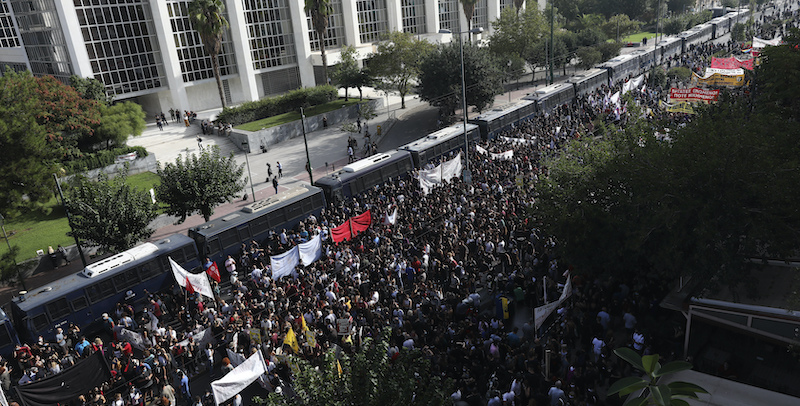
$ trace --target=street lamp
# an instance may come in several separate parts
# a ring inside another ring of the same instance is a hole
[[[301,118],[301,122],[302,130],[304,141],[306,156],[307,158],[306,169],[309,175],[309,183],[313,185],[313,172],[310,160],[310,157],[307,140],[305,124],[305,116],[303,107],[300,108]]]
[[[23,290],[27,290],[27,288],[20,272],[19,266],[16,261],[16,259],[11,253],[12,249],[10,245],[6,231],[4,227],[4,216],[0,213],[0,225],[9,250],[9,255],[13,261],[15,265],[15,269],[17,270],[17,275],[20,282],[22,284]]]
[[[248,174],[250,179],[251,193],[253,197],[253,201],[256,201],[256,196],[254,190],[252,178],[252,174],[250,168],[248,156],[249,145],[249,141],[245,138],[242,142],[242,146],[244,150],[245,153],[246,163],[248,170]]]
[[[483,32],[483,27],[478,27],[467,31],[458,32],[458,38],[460,47],[461,69],[462,93],[463,125],[464,129],[465,149],[465,168],[463,172],[463,181],[468,184],[471,183],[471,172],[469,168],[468,152],[469,146],[469,141],[467,129],[467,108],[466,95],[465,72],[463,42],[461,39],[461,34],[478,34]],[[438,33],[445,34],[453,34],[452,30],[442,29]]]

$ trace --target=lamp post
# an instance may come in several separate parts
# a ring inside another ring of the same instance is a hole
[[[9,254],[15,265],[15,269],[17,270],[17,275],[20,282],[24,290],[28,290],[23,279],[18,265],[14,256],[11,256],[12,249],[10,245],[6,231],[4,227],[4,218],[2,214],[0,214],[0,225],[9,250]]]
[[[248,171],[248,175],[250,179],[251,193],[253,197],[253,201],[257,200],[256,199],[256,198],[253,185],[252,176],[250,168],[248,155],[249,145],[249,141],[246,139],[242,141],[242,145],[245,153],[246,163]]]
[[[71,229],[74,229],[71,215],[66,205],[63,193],[57,176],[53,174],[54,179],[56,184],[59,195],[61,199],[62,205],[67,216],[68,222]],[[83,266],[86,267],[87,263],[86,259],[78,238],[76,234],[73,231],[73,236],[75,240],[76,244]]]
[[[304,110],[301,106],[300,110],[301,116],[301,122],[304,141],[306,156],[307,158],[306,169],[309,175],[309,181],[313,186],[313,176],[311,164],[310,160],[310,156],[308,148],[306,132],[305,123],[305,119]]]
[[[461,76],[462,86],[462,98],[463,120],[463,126],[465,145],[465,164],[463,174],[463,181],[468,184],[471,183],[471,172],[469,168],[469,161],[468,157],[469,141],[467,129],[467,108],[466,95],[465,70],[463,44],[461,37],[462,34],[478,34],[483,32],[483,27],[478,27],[467,31],[458,32],[460,49]],[[452,34],[451,30],[442,29],[438,33],[448,34]]]

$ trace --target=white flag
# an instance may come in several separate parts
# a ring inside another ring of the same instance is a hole
[[[398,208],[394,206],[394,210],[391,214],[387,214],[384,219],[384,224],[387,225],[393,225],[395,224],[397,220]]]
[[[226,375],[220,379],[211,383],[211,385],[216,404],[218,405],[233,397],[259,378],[263,374],[267,372],[265,362],[260,349],[252,355]]]
[[[188,290],[200,293],[202,295],[214,299],[214,294],[207,276],[205,272],[198,274],[194,274],[187,271],[178,264],[170,257],[169,260],[174,277],[180,286]]]
[[[317,235],[307,242],[299,244],[299,255],[300,259],[304,266],[307,266],[314,262],[320,258],[322,254],[321,240],[320,235]]]
[[[292,275],[296,266],[300,263],[299,249],[296,246],[282,254],[274,256],[270,256],[272,275],[272,280],[277,280],[284,276]]]

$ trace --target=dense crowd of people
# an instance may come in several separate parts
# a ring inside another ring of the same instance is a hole
[[[318,216],[310,216],[294,230],[281,230],[265,241],[242,243],[240,256],[229,256],[220,268],[228,283],[214,284],[216,300],[180,291],[145,293],[146,298],[129,297],[103,316],[104,333],[89,340],[76,325],[59,328],[55,342],[39,341],[17,347],[12,358],[0,364],[0,384],[7,394],[14,384],[22,385],[56,374],[98,351],[109,361],[112,379],[72,402],[76,405],[141,405],[151,400],[163,405],[214,405],[209,389],[195,394],[189,381],[203,372],[218,378],[234,369],[235,359],[263,349],[270,377],[262,385],[269,391],[291,382],[291,371],[282,355],[292,353],[320,366],[324,352],[335,347],[351,354],[364,340],[390,327],[390,357],[407,349],[420,349],[431,362],[433,373],[456,381],[453,402],[460,405],[595,405],[619,403],[604,394],[610,382],[631,372],[610,351],[624,345],[644,354],[657,352],[668,358],[676,358],[683,340],[680,326],[667,323],[657,304],[663,292],[660,283],[632,276],[629,280],[593,279],[560,263],[553,253],[558,239],[540,234],[532,209],[534,198],[532,185],[548,173],[541,157],[557,152],[570,139],[595,136],[598,119],[624,127],[630,106],[609,97],[623,85],[606,86],[515,127],[496,139],[479,145],[490,154],[514,150],[511,159],[496,159],[470,151],[471,184],[455,179],[424,194],[412,177],[392,180],[351,199],[331,205]],[[364,234],[340,244],[325,243],[323,257],[290,277],[272,280],[268,258],[319,235],[329,242],[330,229],[369,209],[374,223]],[[529,317],[514,317],[557,297],[569,277],[575,292],[549,323],[537,330]],[[658,119],[687,120],[686,114],[665,113],[656,107],[668,89],[654,87],[632,91],[633,102]],[[707,45],[672,60],[669,64],[699,68],[710,62],[709,56],[727,46]],[[298,337],[299,351],[284,343],[290,328]],[[340,335],[338,321],[347,320],[348,335]],[[396,223],[383,219],[397,209]],[[241,395],[231,401],[241,405]],[[311,333],[302,333],[305,324]]]

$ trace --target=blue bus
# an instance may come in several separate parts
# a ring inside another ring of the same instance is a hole
[[[200,253],[221,265],[228,255],[239,257],[241,244],[253,240],[260,242],[268,238],[270,230],[280,234],[281,229],[290,229],[296,226],[310,215],[320,215],[326,204],[322,189],[312,186],[302,184],[291,189],[253,203],[237,211],[190,229],[188,234],[195,242]]]
[[[0,353],[8,359],[9,359],[15,349],[16,345],[20,344],[20,341],[16,331],[11,321],[5,312],[0,308]]]
[[[426,164],[436,161],[443,157],[447,157],[449,154],[464,150],[465,145],[464,128],[464,123],[459,123],[436,131],[424,137],[400,147],[398,149],[410,152],[416,169],[423,169]],[[466,126],[468,142],[475,144],[479,137],[479,129],[477,125],[469,123]]]
[[[145,243],[123,252],[108,257],[88,265],[84,270],[28,292],[21,292],[20,296],[13,298],[11,303],[12,317],[21,339],[35,342],[40,335],[47,340],[54,340],[57,328],[75,324],[88,334],[102,329],[102,314],[112,311],[117,303],[125,301],[127,291],[133,291],[140,308],[146,299],[143,291],[156,292],[172,286],[173,278],[168,258],[170,257],[187,270],[198,270],[201,264],[194,241],[187,236],[176,234],[152,243]]]
[[[315,185],[323,189],[326,197],[331,202],[338,202],[356,195],[370,188],[384,183],[391,178],[404,177],[415,167],[410,151],[400,150],[393,150],[388,152],[374,155],[352,163],[333,173],[316,180]]]

